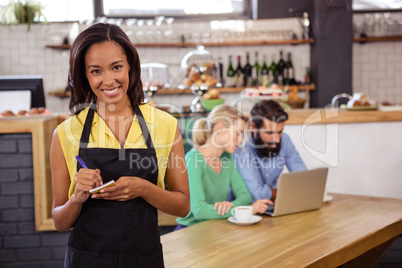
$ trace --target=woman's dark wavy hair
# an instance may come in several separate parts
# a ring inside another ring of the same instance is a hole
[[[264,118],[266,118],[273,122],[277,123],[286,121],[288,118],[288,114],[284,110],[281,105],[277,102],[272,100],[264,100],[254,105],[250,113],[252,122],[254,123],[257,128],[261,128],[262,127],[264,122]]]
[[[128,63],[130,67],[129,76],[129,84],[127,94],[131,102],[132,107],[139,104],[143,103],[144,99],[144,95],[141,77],[140,59],[137,51],[127,36],[120,27],[110,24],[98,23],[91,26],[79,34],[73,43],[70,52],[70,59],[69,63],[70,67],[68,75],[68,86],[71,93],[69,108],[73,114],[77,114],[84,109],[86,103],[96,103],[96,96],[91,89],[88,81],[86,77],[85,62],[85,56],[91,45],[103,43],[109,41],[114,42],[122,47],[127,58]]]

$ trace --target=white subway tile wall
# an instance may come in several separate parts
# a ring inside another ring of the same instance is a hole
[[[402,41],[391,42],[353,43],[353,91],[366,93],[369,98],[377,101],[380,103],[387,102],[391,104],[402,104]],[[369,36],[378,36],[382,35],[391,36],[402,36],[402,13],[373,13],[369,14],[355,14],[353,18],[355,33],[355,37],[358,37],[363,31]]]
[[[26,24],[4,25],[0,27],[0,75],[43,75],[46,94],[57,89],[65,89],[67,82],[69,51],[45,48],[46,45],[57,45],[62,43],[64,38],[68,37],[71,42],[79,32],[89,25],[74,23],[42,23],[32,25],[29,32]],[[211,22],[174,22],[171,26],[165,25],[161,28],[163,33],[169,29],[173,30],[174,35],[161,38],[157,34],[155,28],[148,28],[154,31],[152,35],[145,35],[147,29],[136,25],[129,27],[125,25],[121,26],[134,43],[152,42],[176,42],[181,40],[181,34],[189,41],[199,38],[211,42],[218,42],[226,40],[253,39],[258,38],[269,39],[293,33],[300,36],[301,28],[296,18],[271,20]],[[389,42],[387,43],[370,43],[362,45],[358,44],[353,44],[353,87],[355,92],[364,92],[372,99],[394,103],[402,102],[402,80],[400,74],[402,70],[402,42]],[[205,47],[215,59],[221,57],[226,70],[229,55],[233,55],[233,65],[237,64],[236,55],[242,56],[242,62],[244,66],[246,53],[250,51],[250,62],[255,62],[254,52],[258,50],[260,65],[262,60],[262,55],[266,55],[268,64],[274,59],[278,62],[280,49],[286,54],[291,51],[296,80],[303,80],[305,67],[310,65],[310,45],[273,45],[271,46],[245,46]],[[180,64],[184,55],[195,48],[147,48],[139,47],[138,51],[140,55],[141,62],[158,62],[169,65],[170,81],[172,87],[177,87],[183,79],[180,68]],[[68,110],[68,99],[46,96],[47,108],[54,112],[65,114]],[[161,96],[155,95],[155,101],[181,106],[188,105],[194,97],[189,95],[178,98],[174,96]],[[233,94],[229,94],[227,104],[237,97]],[[137,34],[142,31],[143,35]]]

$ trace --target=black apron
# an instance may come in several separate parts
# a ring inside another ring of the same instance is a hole
[[[65,267],[98,267],[108,267],[164,267],[162,247],[158,227],[157,210],[152,206],[139,197],[128,201],[122,201],[99,200],[90,198],[84,203],[80,214],[70,235],[65,260]],[[80,141],[79,155],[90,169],[100,169],[104,184],[112,179],[116,181],[123,176],[135,176],[147,180],[156,185],[158,177],[158,169],[156,153],[146,124],[139,107],[134,107],[144,137],[148,148],[124,149],[94,148],[87,148],[95,109],[89,109]]]

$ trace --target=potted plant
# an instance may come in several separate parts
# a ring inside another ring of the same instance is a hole
[[[45,18],[42,12],[43,8],[43,7],[40,3],[33,0],[12,0],[9,5],[9,13],[15,14],[14,15],[18,23],[27,23],[28,27],[27,31],[29,31],[30,27],[33,22],[39,22],[41,18],[45,19]]]

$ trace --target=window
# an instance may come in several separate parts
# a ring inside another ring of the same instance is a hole
[[[52,0],[41,0],[39,1],[44,7],[43,13],[47,21],[51,22],[72,21],[77,21],[90,20],[94,18],[94,8],[93,1],[83,0],[60,0],[56,1]]]
[[[383,10],[390,11],[395,10],[401,11],[402,9],[402,0],[353,0],[353,10],[356,11],[379,11]]]
[[[201,1],[189,0],[153,0],[141,1],[119,0],[102,0],[95,3],[101,7],[95,9],[101,11],[101,14],[95,14],[98,18],[103,16],[110,17],[132,17],[136,18],[141,17],[145,17],[166,16],[178,18],[245,18],[249,17],[250,9],[249,0],[205,0]]]

